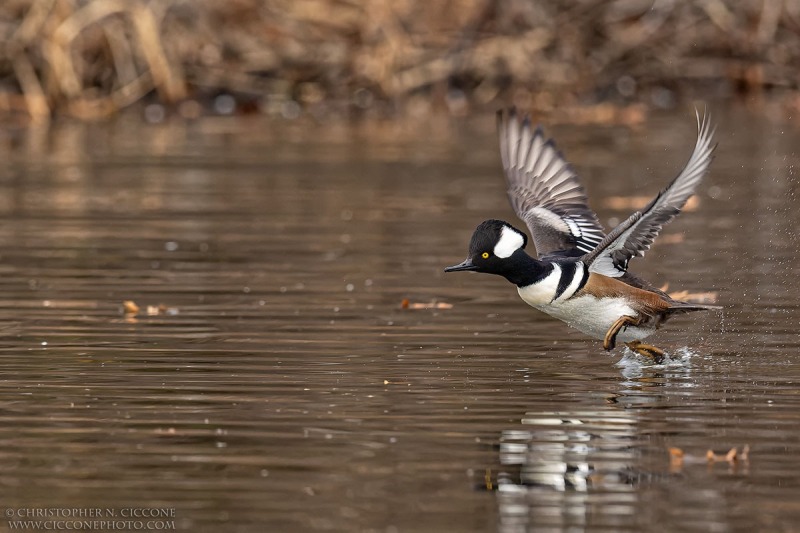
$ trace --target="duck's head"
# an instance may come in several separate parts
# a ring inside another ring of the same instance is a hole
[[[530,259],[523,250],[527,243],[527,236],[521,231],[515,228],[506,222],[492,219],[482,222],[476,229],[471,238],[468,257],[460,264],[445,268],[444,272],[471,271],[501,275],[506,277],[520,266],[519,261],[523,257]]]

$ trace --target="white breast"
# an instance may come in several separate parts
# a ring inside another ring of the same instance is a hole
[[[521,289],[520,294],[527,303],[540,310],[563,321],[572,327],[586,334],[598,339],[603,339],[609,328],[623,315],[636,316],[636,312],[628,304],[624,298],[607,298],[599,299],[589,294],[566,300],[557,300],[552,303],[533,304],[524,296]],[[629,342],[635,340],[640,340],[655,332],[653,328],[628,327],[617,335],[617,342]]]
[[[554,263],[553,268],[550,274],[541,280],[533,284],[523,287],[518,287],[518,291],[522,299],[531,306],[536,307],[540,305],[549,304],[555,296],[561,276],[561,267]]]
[[[519,294],[526,303],[535,307],[539,305],[562,302],[572,297],[578,289],[583,279],[587,269],[583,263],[577,261],[575,269],[567,269],[565,272],[558,263],[553,263],[553,269],[550,274],[538,282],[525,287],[518,288]],[[561,278],[566,275],[572,275],[572,277],[562,294],[555,298]]]

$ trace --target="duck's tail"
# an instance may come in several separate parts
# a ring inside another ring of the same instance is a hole
[[[723,309],[723,306],[689,301],[674,300],[670,302],[670,306],[667,310],[667,313],[671,315],[676,314],[681,314],[696,311],[719,310]]]

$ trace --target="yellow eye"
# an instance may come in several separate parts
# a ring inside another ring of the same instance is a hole
[[[487,252],[483,252],[481,256],[484,259],[488,259],[490,254]]]

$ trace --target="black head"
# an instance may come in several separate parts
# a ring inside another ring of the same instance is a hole
[[[521,231],[515,228],[506,222],[498,220],[486,220],[478,226],[472,236],[469,248],[469,254],[466,260],[459,264],[445,268],[445,272],[464,271],[474,271],[502,275],[507,277],[508,270],[516,267],[518,251],[524,249],[527,243],[527,236]]]

